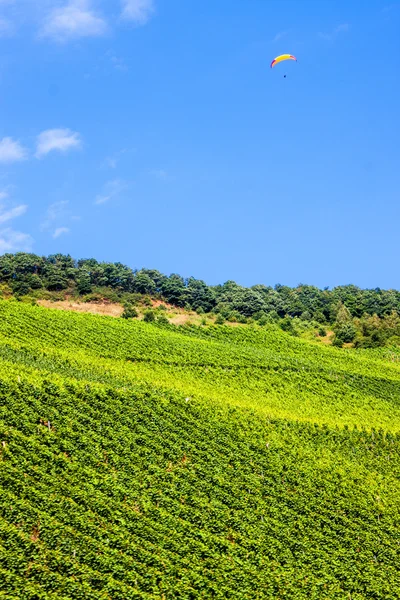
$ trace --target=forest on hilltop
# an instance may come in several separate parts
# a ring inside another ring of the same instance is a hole
[[[323,334],[326,327],[332,327],[335,333],[333,343],[339,347],[345,344],[357,347],[375,347],[400,343],[400,290],[361,289],[353,284],[321,289],[311,285],[301,284],[293,288],[278,284],[273,287],[259,284],[246,288],[231,280],[213,287],[194,277],[185,278],[174,273],[167,276],[154,269],[133,269],[121,263],[100,262],[93,258],[76,260],[69,255],[56,254],[45,257],[21,252],[15,254],[5,254],[0,257],[0,284],[18,298],[24,297],[62,299],[68,294],[80,298],[84,301],[105,300],[123,303],[126,308],[125,316],[134,317],[136,312],[132,308],[144,296],[162,300],[172,305],[196,311],[200,314],[213,314],[217,316],[217,323],[221,324],[225,321],[242,323],[255,322],[262,326],[271,323],[278,323],[283,330],[296,335],[298,328],[296,324],[309,324]]]

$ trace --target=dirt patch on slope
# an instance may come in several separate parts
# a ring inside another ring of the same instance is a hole
[[[66,300],[53,302],[46,300],[38,300],[38,305],[48,308],[86,313],[90,313],[115,317],[120,317],[123,311],[123,307],[119,304],[107,303],[93,303],[95,302],[82,303]]]

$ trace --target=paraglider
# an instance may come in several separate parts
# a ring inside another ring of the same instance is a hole
[[[289,54],[284,54],[277,56],[271,63],[270,67],[272,68],[276,66],[279,63],[283,61],[289,60],[293,60],[297,62],[297,58],[293,55]],[[286,74],[285,73],[284,78],[286,78]]]

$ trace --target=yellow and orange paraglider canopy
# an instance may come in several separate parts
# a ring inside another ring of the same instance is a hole
[[[290,54],[282,54],[274,59],[271,63],[270,67],[272,68],[277,64],[283,61],[288,60],[292,60],[297,61],[297,58],[294,56]]]

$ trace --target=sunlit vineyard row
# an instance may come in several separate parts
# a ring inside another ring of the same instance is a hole
[[[11,301],[0,301],[0,592],[3,598],[184,599],[210,598],[392,600],[399,598],[400,446],[400,366],[389,351],[341,351],[295,339],[273,328],[176,328],[54,311]]]

